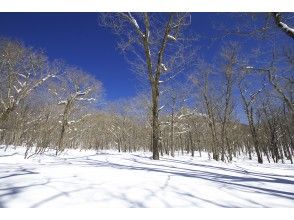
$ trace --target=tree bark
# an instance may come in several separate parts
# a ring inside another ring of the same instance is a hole
[[[158,84],[157,82],[153,82],[152,87],[152,141],[153,159],[155,160],[159,160],[159,122],[158,107],[159,89]]]

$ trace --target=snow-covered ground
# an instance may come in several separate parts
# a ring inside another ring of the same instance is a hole
[[[260,165],[255,161],[239,160],[229,164],[209,160],[205,157],[201,158],[197,156],[193,159],[189,156],[164,157],[159,161],[150,160],[151,153],[120,153],[113,151],[101,151],[103,152],[70,150],[57,157],[53,156],[54,152],[48,152],[44,155],[24,159],[24,149],[20,147],[15,149],[9,148],[4,153],[4,146],[0,147],[0,207],[294,207],[294,165],[288,164],[266,164]]]

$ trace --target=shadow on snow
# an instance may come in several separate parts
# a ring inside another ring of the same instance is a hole
[[[120,192],[114,193],[108,190],[107,194],[112,198],[119,199],[126,203],[126,207],[148,207],[144,202],[151,198],[158,198],[166,207],[173,207],[166,199],[157,197],[157,193],[166,190],[167,186],[174,193],[180,197],[185,199],[189,204],[195,207],[201,206],[203,202],[219,207],[243,207],[235,204],[225,204],[195,195],[193,192],[185,192],[179,187],[169,186],[170,179],[176,176],[199,179],[220,184],[227,187],[246,192],[250,192],[269,195],[274,198],[282,198],[294,201],[294,192],[289,192],[285,190],[280,190],[249,185],[252,182],[268,183],[289,184],[294,186],[294,176],[285,176],[273,174],[268,174],[231,168],[223,167],[215,165],[209,165],[189,162],[173,159],[164,158],[160,161],[152,161],[146,156],[140,156],[132,154],[134,159],[123,158],[133,163],[128,165],[111,162],[107,160],[103,161],[97,159],[90,159],[94,156],[105,155],[113,156],[104,152],[86,156],[82,156],[66,158],[61,158],[60,160],[52,162],[40,163],[39,166],[46,165],[46,166],[65,165],[73,165],[81,167],[98,167],[96,168],[110,167],[116,169],[145,171],[165,174],[167,177],[163,185],[158,187],[157,190],[144,189],[148,194],[142,201],[138,201],[129,198],[127,194],[129,189],[125,189]],[[0,207],[6,207],[5,202],[9,200],[14,199],[26,189],[38,186],[53,187],[49,185],[57,179],[44,179],[39,183],[21,186],[16,186],[8,183],[5,187],[1,182],[17,176],[38,175],[39,173],[27,168],[20,166],[9,175],[0,172]],[[75,193],[93,188],[98,189],[101,184],[96,185],[88,182],[88,186],[68,191],[59,191],[58,193],[34,203],[29,207],[38,207],[60,197],[71,197]],[[266,207],[261,203],[245,198],[241,198],[251,205],[248,207]],[[225,171],[227,174],[221,174],[217,172],[220,170]],[[175,164],[185,167],[180,167],[174,166]],[[205,169],[204,171],[200,169]]]

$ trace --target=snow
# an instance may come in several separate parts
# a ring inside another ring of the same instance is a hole
[[[62,100],[64,101],[60,101],[59,100],[58,105],[62,105],[67,104],[68,101],[66,100]]]
[[[167,35],[167,38],[171,40],[176,41],[176,38],[175,37],[171,35]]]
[[[160,111],[166,106],[164,105],[162,106],[157,110]]]
[[[49,75],[51,74],[47,75],[46,77],[42,78],[43,83],[44,82],[49,79],[49,78],[53,76],[54,75]]]
[[[280,23],[284,29],[288,31],[293,33],[294,35],[294,29],[289,27],[289,26],[282,22],[280,22]]]
[[[57,157],[53,156],[55,152],[50,150],[44,155],[35,156],[23,160],[25,148],[18,147],[14,150],[11,146],[4,152],[4,146],[0,146],[0,207],[93,207],[223,207],[294,207],[294,170],[292,164],[257,164],[257,162],[241,158],[231,163],[216,162],[208,159],[206,154],[202,157],[193,158],[188,155],[181,156],[176,154],[175,158],[164,156],[158,161],[151,160],[151,153],[119,153],[113,150],[103,151],[91,151],[68,150]]]
[[[17,73],[18,75],[24,78],[29,78],[27,76],[21,73]]]
[[[194,115],[193,111],[192,113],[184,114],[182,114],[176,118],[180,119],[188,116]]]
[[[160,65],[163,70],[166,71],[167,71],[167,68],[162,62],[161,65]]]
[[[132,13],[128,13],[131,20],[134,25],[135,25],[137,29],[141,29],[140,28],[136,20],[131,14]]]
[[[17,87],[15,85],[13,86],[17,93],[19,93],[23,90],[21,89],[17,89]]]
[[[89,102],[97,100],[94,98],[77,98],[78,101],[89,101]]]
[[[22,87],[26,86],[26,82],[24,82],[22,83],[21,81],[17,80],[18,84]]]
[[[80,96],[85,95],[86,95],[86,92],[79,91],[75,93],[77,94],[76,95]]]

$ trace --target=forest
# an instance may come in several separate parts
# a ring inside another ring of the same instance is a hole
[[[33,47],[21,41],[2,36],[0,42],[0,145],[11,146],[22,146],[26,148],[25,159],[53,149],[57,156],[66,149],[101,150],[111,149],[120,152],[152,151],[152,159],[157,160],[166,154],[176,158],[178,154],[200,155],[205,151],[212,160],[230,162],[235,158],[244,156],[259,163],[293,163],[294,148],[294,32],[293,13],[248,13],[232,14],[231,19],[240,19],[236,25],[216,25],[210,28],[217,34],[209,39],[200,36],[191,29],[191,13],[98,13],[97,27],[112,33],[121,56],[141,82],[141,91],[134,97],[111,101],[105,100],[106,91],[101,80],[77,66],[67,63],[61,59],[51,60],[42,49]],[[207,40],[207,45],[218,41],[220,45],[209,58],[201,54],[207,47],[196,47],[200,40]],[[249,40],[256,43],[250,48],[245,42]],[[261,48],[259,42],[264,42],[267,46]]]

